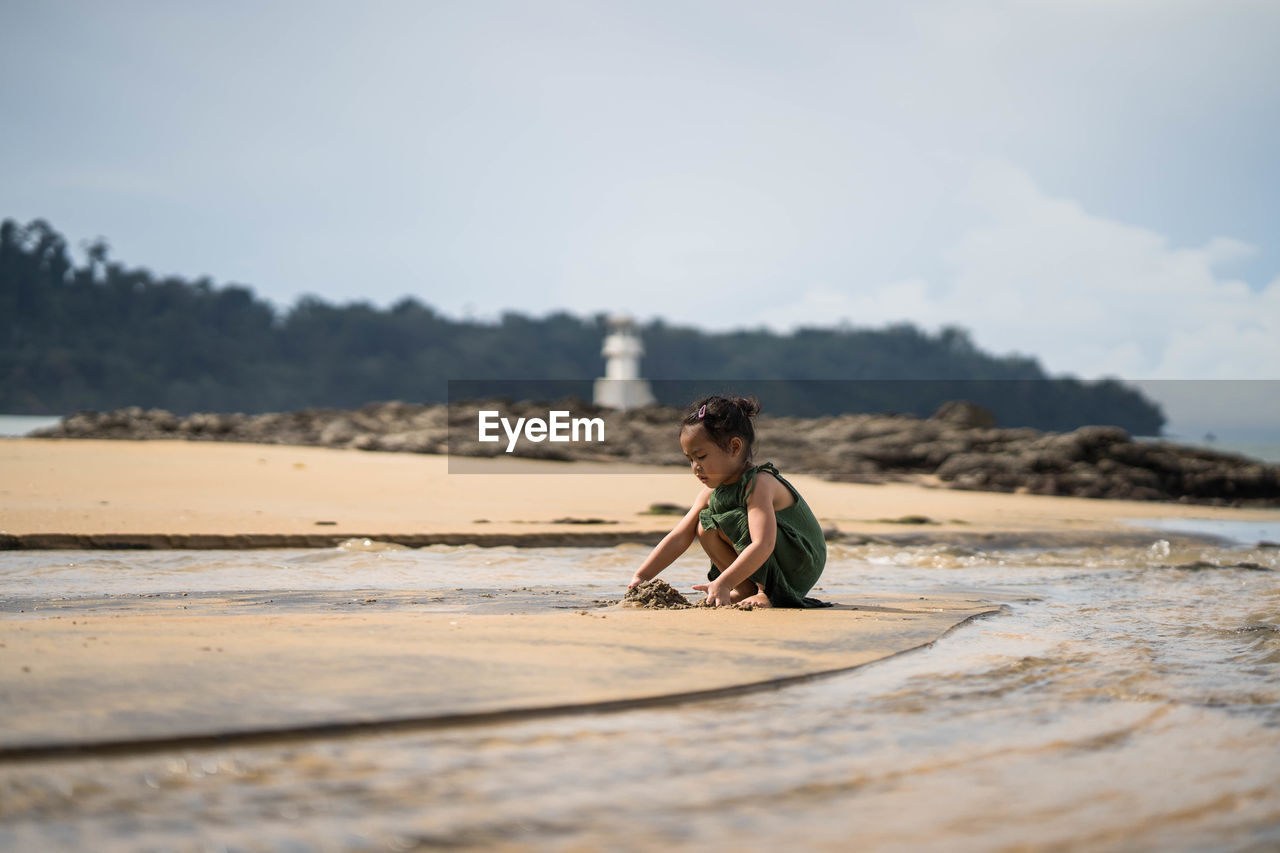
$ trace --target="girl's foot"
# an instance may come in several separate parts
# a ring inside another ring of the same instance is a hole
[[[736,608],[744,610],[748,610],[768,608],[772,606],[768,597],[762,591],[748,597],[744,598],[736,603]]]
[[[754,582],[748,579],[730,591],[730,604],[735,605],[739,605],[750,598],[758,594],[763,596],[763,590]]]

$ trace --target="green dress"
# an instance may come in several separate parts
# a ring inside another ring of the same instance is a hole
[[[749,578],[762,588],[774,606],[799,608],[830,606],[805,595],[815,585],[825,565],[826,547],[821,526],[807,504],[795,488],[781,476],[772,462],[746,469],[737,482],[718,486],[710,497],[709,506],[700,513],[702,529],[720,528],[739,554],[751,541],[747,517],[747,502],[759,471],[766,471],[790,490],[795,499],[795,504],[776,512],[776,540],[774,549],[762,566]],[[714,580],[722,573],[713,563],[708,574],[709,580]]]

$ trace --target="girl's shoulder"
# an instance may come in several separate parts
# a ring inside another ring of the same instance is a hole
[[[798,503],[801,498],[795,487],[782,477],[775,465],[771,462],[766,462],[752,469],[750,482],[744,487],[744,497],[749,497],[754,490],[757,483],[767,483],[769,489],[775,497],[775,509],[782,509]]]
[[[779,482],[782,478],[773,462],[766,462],[759,465],[752,466],[747,469],[740,480],[741,487],[744,497],[750,495],[758,482]]]
[[[763,475],[769,479],[776,480],[781,480],[781,475],[774,463],[770,462],[766,462],[761,464],[750,467],[745,473],[743,479],[744,482],[752,482],[757,478]]]

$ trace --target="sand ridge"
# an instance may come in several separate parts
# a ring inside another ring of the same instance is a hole
[[[871,595],[829,610],[643,609],[615,605],[588,610],[506,614],[441,613],[414,607],[379,608],[376,601],[356,611],[336,613],[292,606],[247,608],[226,597],[171,596],[103,604],[89,599],[7,615],[0,623],[5,665],[0,668],[0,714],[7,721],[0,739],[0,760],[61,754],[76,749],[146,750],[149,744],[235,743],[238,734],[322,730],[337,733],[386,721],[416,720],[421,727],[518,716],[520,712],[602,710],[693,699],[855,667],[930,643],[968,618],[999,611],[999,605],[962,596],[903,599]]]

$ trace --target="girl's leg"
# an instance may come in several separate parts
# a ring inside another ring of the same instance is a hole
[[[699,527],[698,539],[713,563],[722,572],[726,570],[738,556],[732,544],[719,529],[707,530]],[[768,598],[756,583],[748,578],[732,590],[730,594],[731,602],[735,604],[745,604],[751,607],[767,607],[772,606]]]
[[[704,529],[699,525],[698,540],[714,565],[722,572],[726,571],[738,555],[732,544],[725,538],[719,529]]]

